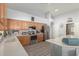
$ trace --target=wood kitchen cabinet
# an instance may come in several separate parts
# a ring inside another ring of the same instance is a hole
[[[15,20],[8,19],[9,21],[9,29],[12,30],[16,29],[16,24]]]
[[[7,4],[3,3],[0,3],[0,18],[6,18],[7,12]]]
[[[18,38],[22,45],[29,45],[31,42],[30,36],[18,36]]]
[[[31,26],[35,26],[37,30],[41,30],[43,25],[42,23],[33,22],[29,21],[25,21],[13,19],[7,19],[9,20],[8,23],[9,25],[8,26],[10,30],[26,30]]]
[[[29,21],[23,21],[15,19],[7,19],[7,14],[8,10],[7,12],[8,7],[6,3],[0,3],[0,30],[25,30],[29,28],[29,26],[35,26],[37,30],[41,30],[42,26],[42,23],[40,23]]]
[[[41,30],[43,25],[44,24],[39,23],[35,23],[36,28],[37,30]]]
[[[9,25],[9,29],[12,30],[21,30],[22,29],[21,25],[22,23],[21,22],[23,21],[12,19],[8,19]]]
[[[16,22],[15,25],[16,29],[15,27],[16,30],[21,30],[22,29],[21,26],[21,21],[20,20],[16,20],[18,21],[14,21]]]
[[[28,26],[29,23],[25,21],[21,21],[21,27],[24,31],[24,29],[28,29],[28,28],[29,24]]]
[[[9,21],[9,29],[12,30],[24,30],[28,29],[29,25],[29,22],[28,21],[24,21],[13,19],[8,19]]]
[[[7,22],[6,18],[7,12],[7,4],[3,3],[0,3],[0,30],[7,30]]]
[[[43,42],[44,40],[44,38],[43,33],[41,33],[37,35],[37,42]]]
[[[42,23],[32,22],[26,22],[29,23],[28,26],[28,27],[31,26],[35,26],[37,30],[41,30],[43,25]]]

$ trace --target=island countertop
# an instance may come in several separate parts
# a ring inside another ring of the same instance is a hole
[[[63,37],[59,37],[61,38],[50,39],[46,40],[47,42],[51,43],[64,47],[68,47],[75,48],[79,48],[79,46],[74,46],[68,45],[62,42]]]
[[[4,41],[5,42],[1,43],[0,48],[0,55],[5,56],[28,56],[28,54],[23,47],[19,41],[16,36],[9,36],[5,38],[4,37]]]

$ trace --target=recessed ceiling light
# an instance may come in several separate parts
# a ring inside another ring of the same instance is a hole
[[[58,12],[59,10],[60,9],[55,9],[55,12]]]

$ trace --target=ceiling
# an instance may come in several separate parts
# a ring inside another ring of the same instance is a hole
[[[62,14],[76,10],[78,10],[79,8],[79,4],[77,3],[9,3],[8,6],[9,8],[21,11],[27,13],[39,16],[44,17],[47,12],[51,12],[54,17]]]

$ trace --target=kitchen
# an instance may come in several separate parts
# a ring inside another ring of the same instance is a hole
[[[56,4],[52,3],[45,3],[41,4],[39,3],[37,4],[33,3],[35,4],[29,3],[30,4],[24,3],[12,3],[14,4],[10,3],[0,3],[0,55],[3,56],[78,56],[79,54],[79,12],[78,8],[79,8],[78,6],[79,4],[75,4],[67,3],[68,4],[62,3],[63,4],[55,3]]]
[[[12,11],[12,9],[8,7],[10,6],[10,7],[13,7],[11,6],[10,5],[12,4],[10,4],[0,3],[0,38],[1,46],[0,47],[1,47],[0,51],[0,55],[27,55],[29,54],[25,52],[23,47],[26,46],[36,44],[42,42],[43,42],[49,38],[49,31],[48,33],[49,27],[48,29],[49,26],[45,23],[38,22],[34,21],[37,20],[35,18],[37,17],[32,16],[30,16],[30,22],[29,20],[27,21],[28,20],[24,21],[26,20],[21,20],[21,17],[20,19],[19,17],[20,20],[17,19],[19,18],[16,18],[15,18],[17,14],[17,17],[18,15],[16,12],[16,14],[16,15],[13,14],[15,14],[15,13],[14,13],[12,13],[17,11],[13,10],[15,11]],[[42,19],[39,17],[36,18],[38,19]],[[11,51],[10,50],[14,52],[9,52],[7,51]],[[11,17],[13,16],[10,15],[13,15],[14,18]],[[20,17],[22,15],[21,13]],[[19,44],[16,43],[17,41],[18,43]],[[17,45],[18,48],[16,48]],[[19,51],[17,50],[20,49]],[[26,17],[25,19],[27,19]],[[14,41],[13,39],[14,37]],[[21,54],[22,53],[24,54]]]

